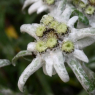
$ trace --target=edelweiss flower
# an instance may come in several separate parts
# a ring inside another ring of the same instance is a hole
[[[83,13],[84,13],[85,17],[86,15],[89,20],[89,22],[90,26],[95,27],[95,0],[73,0],[73,4],[75,5],[77,9]]]
[[[54,7],[56,7],[56,5],[58,5],[58,3],[60,0],[27,0],[24,2],[23,9],[25,9],[28,5],[31,5],[30,8],[28,9],[28,12],[29,14],[32,14],[33,12],[37,11],[37,14],[38,14],[46,10],[50,10],[50,11],[54,9]],[[62,0],[61,2],[63,2]],[[31,5],[32,4],[32,5]]]
[[[43,70],[45,74],[51,76],[57,73],[59,77],[60,77],[62,81],[67,82],[69,81],[69,76],[67,72],[64,64],[65,62],[68,63],[68,64],[74,72],[78,79],[81,83],[85,89],[89,91],[89,90],[93,91],[94,87],[91,85],[92,87],[88,86],[90,81],[85,74],[85,73],[82,69],[82,67],[78,60],[88,63],[88,59],[86,55],[84,53],[82,49],[87,46],[91,44],[95,41],[93,37],[95,34],[95,28],[91,28],[77,29],[74,28],[74,25],[78,18],[79,17],[75,16],[70,19],[69,19],[72,12],[72,7],[67,7],[62,14],[56,9],[54,11],[47,15],[44,15],[41,20],[41,23],[39,24],[25,24],[20,27],[21,32],[25,32],[27,33],[36,39],[36,41],[34,42],[30,42],[27,47],[27,50],[26,55],[31,55],[32,53],[36,55],[36,58],[34,59],[33,60],[24,71],[20,77],[18,83],[19,90],[23,92],[23,87],[30,75],[31,75],[40,68],[43,67]],[[15,58],[14,56],[13,62],[13,64],[15,60],[20,57],[20,54],[22,55],[21,56],[24,56],[25,52],[22,53],[17,54]],[[56,14],[57,13],[59,14]],[[79,63],[76,63],[77,62]],[[80,67],[77,67],[78,66]]]

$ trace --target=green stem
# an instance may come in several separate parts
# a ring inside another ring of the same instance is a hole
[[[36,74],[43,88],[45,92],[45,95],[54,95],[46,79],[42,73],[41,74],[40,69],[37,73],[36,71]]]

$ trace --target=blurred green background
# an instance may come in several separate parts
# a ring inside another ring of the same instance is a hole
[[[26,58],[21,58],[17,61],[17,65],[18,66],[14,67],[11,65],[6,67],[0,68],[0,95],[88,95],[83,89],[82,87],[69,67],[66,65],[67,66],[67,70],[70,76],[70,81],[67,83],[62,82],[58,76],[56,75],[52,77],[47,76],[43,73],[42,69],[39,70],[30,77],[26,83],[25,87],[25,91],[24,93],[20,93],[20,92],[18,89],[17,84],[19,77],[23,71],[30,62],[30,61],[24,59]],[[20,31],[20,26],[23,24],[35,23],[39,23],[40,19],[41,19],[42,15],[46,14],[45,12],[39,15],[38,15],[35,13],[31,14],[33,15],[28,15],[27,10],[27,9],[24,11],[22,11],[22,7],[24,0],[0,0],[0,59],[8,59],[11,61],[14,56],[21,50],[26,50],[27,46],[28,43],[35,40],[32,37],[27,34],[21,34]],[[88,67],[94,71],[95,71],[95,44],[92,45],[88,47],[84,50],[90,60],[89,64],[87,64]],[[9,94],[5,94],[1,91],[5,89],[6,91],[10,89],[11,90]],[[28,57],[32,60],[32,56]]]

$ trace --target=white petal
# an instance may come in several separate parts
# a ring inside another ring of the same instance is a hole
[[[93,79],[89,79],[89,77],[86,73],[81,64],[82,64],[84,63],[80,61],[75,59],[76,58],[71,57],[71,60],[67,60],[69,61],[67,62],[69,66],[72,70],[79,81],[83,87],[89,94],[90,95],[92,94],[93,95],[95,94],[94,91],[95,93],[95,85],[92,83],[94,82]],[[84,95],[84,94],[83,93],[83,95]]]
[[[43,64],[43,71],[45,75],[48,75],[46,69],[45,64]]]
[[[38,57],[34,59],[27,67],[21,75],[18,82],[18,86],[21,92],[23,92],[23,89],[24,85],[29,77],[42,66],[41,62],[41,58],[39,57]]]
[[[75,43],[76,47],[79,47],[77,48],[82,49],[94,43],[95,41],[95,39],[94,39],[90,37],[87,37],[79,40]]]
[[[35,33],[36,29],[39,25],[40,24],[25,24],[21,26],[20,29],[21,32],[26,32],[27,33],[36,39],[38,39],[38,38]]]
[[[54,67],[57,73],[61,79],[62,81],[67,82],[69,81],[69,76],[66,70],[64,63],[65,62],[65,58],[63,56],[61,51],[56,51],[58,52],[54,53],[53,58],[54,63]]]
[[[48,57],[44,57],[46,58],[44,59],[46,63],[45,64],[46,71],[49,76],[52,76],[53,70],[53,61],[51,56],[46,56]]]
[[[78,50],[76,48],[73,54],[74,56],[75,57],[80,60],[85,62],[88,63],[89,61],[87,57],[82,50]]]
[[[37,2],[33,4],[32,4],[28,10],[28,13],[31,14],[36,11],[37,11],[37,10],[41,5],[42,7],[42,1],[41,0]]]
[[[94,29],[95,27],[95,22],[90,22],[90,24]]]
[[[35,51],[36,43],[34,42],[30,42],[27,47],[27,50],[32,52]]]
[[[38,7],[37,14],[39,14],[48,9],[49,8],[45,5],[41,6],[39,9]]]
[[[72,7],[68,6],[70,7],[68,7],[63,11],[62,15],[65,22],[67,23],[73,10]]]
[[[70,27],[74,27],[74,25],[78,19],[78,16],[73,16],[68,22],[68,26]]]
[[[24,3],[22,10],[23,9],[24,9],[29,5],[39,0],[26,0]]]
[[[74,29],[73,27],[72,33],[73,31],[72,35],[73,33],[72,37],[73,39],[78,40],[85,37],[94,37],[95,35],[95,28],[89,28],[91,27],[87,28],[79,29]]]

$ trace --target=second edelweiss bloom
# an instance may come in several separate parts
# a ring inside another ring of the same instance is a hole
[[[50,10],[50,11],[55,8],[54,7],[56,7],[56,6],[60,0],[27,0],[24,2],[23,9],[25,9],[28,5],[31,5],[29,8],[28,11],[29,14],[32,14],[32,13],[37,11],[37,14],[41,13],[42,12],[46,10]],[[61,2],[63,2],[61,1]],[[32,5],[31,5],[32,4]]]
[[[77,9],[83,13],[84,13],[85,17],[86,15],[89,20],[89,24],[93,27],[95,27],[95,0],[72,0],[74,5],[75,5]]]
[[[27,54],[31,55],[32,53],[36,55],[36,58],[29,64],[20,77],[18,83],[19,90],[23,92],[23,87],[29,77],[30,76],[36,71],[40,68],[42,67],[45,74],[51,76],[57,73],[61,80],[65,82],[69,81],[69,76],[66,70],[64,63],[67,62],[69,66],[73,69],[70,65],[69,62],[73,59],[77,59],[87,63],[88,62],[88,58],[87,57],[81,49],[93,43],[94,42],[94,38],[93,37],[95,34],[95,29],[93,28],[75,29],[74,26],[75,22],[79,19],[77,18],[79,17],[75,16],[70,19],[69,19],[72,12],[72,7],[67,7],[61,15],[59,14],[55,15],[56,11],[55,9],[54,12],[47,15],[44,15],[41,20],[41,23],[39,24],[25,24],[20,27],[21,32],[25,32],[27,33],[36,39],[36,41],[34,42],[29,43],[27,47]],[[17,54],[17,55],[13,60],[17,59],[19,56],[19,54]],[[79,78],[81,77],[78,77],[79,81],[80,80]],[[22,55],[24,54],[23,52]]]

